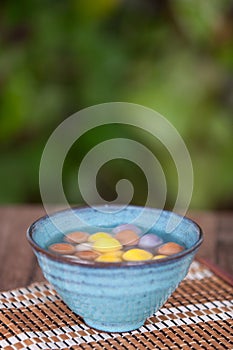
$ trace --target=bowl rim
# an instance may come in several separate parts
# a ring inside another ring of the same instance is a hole
[[[198,230],[199,236],[196,243],[192,247],[162,259],[149,260],[143,261],[133,261],[111,262],[103,262],[89,261],[74,259],[70,256],[70,257],[63,255],[56,254],[45,249],[40,247],[33,238],[33,229],[36,224],[45,220],[52,216],[58,215],[59,213],[63,213],[68,212],[72,210],[79,210],[92,209],[92,207],[84,206],[73,206],[68,209],[64,209],[55,211],[50,215],[47,214],[40,217],[31,224],[28,228],[26,232],[26,237],[33,250],[43,255],[52,260],[82,267],[101,268],[127,268],[139,266],[157,265],[161,265],[169,263],[173,261],[178,260],[187,255],[198,249],[204,240],[204,236],[202,228],[193,220],[185,216],[179,214],[172,211],[166,210],[150,207],[145,207],[134,205],[129,205],[125,208],[132,208],[145,209],[159,211],[174,215],[183,218],[196,226]],[[107,207],[102,205],[96,205],[94,208]],[[120,207],[120,205],[108,205],[115,208]]]

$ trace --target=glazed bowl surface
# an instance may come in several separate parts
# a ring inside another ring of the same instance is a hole
[[[168,211],[163,211],[151,208],[145,208],[134,206],[128,206],[118,211],[113,207],[114,211],[108,210],[112,207],[101,206],[97,208],[74,208],[54,213],[53,215],[42,217],[31,225],[27,232],[27,237],[38,260],[40,266],[45,277],[72,311],[81,316],[88,325],[97,329],[109,332],[124,332],[138,328],[144,324],[145,320],[160,308],[185,277],[197,251],[203,240],[203,235],[199,226],[191,220]],[[119,225],[134,222],[144,209],[144,216],[148,222],[156,221],[149,231],[161,236],[165,242],[172,240],[187,247],[184,251],[164,259],[133,262],[108,263],[104,262],[83,262],[67,257],[57,255],[47,250],[48,245],[62,238],[64,233],[81,230],[80,223],[86,223],[93,228],[108,231]],[[172,226],[172,231],[168,230],[168,223]]]

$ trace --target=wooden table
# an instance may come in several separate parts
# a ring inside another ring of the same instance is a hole
[[[35,257],[26,239],[25,233],[28,226],[36,219],[45,214],[44,210],[42,206],[33,206],[4,206],[0,207],[0,220],[1,224],[0,229],[0,290],[2,291],[24,286],[36,281],[43,281],[44,279],[38,265]],[[205,236],[204,242],[198,254],[199,257],[207,259],[216,264],[225,271],[232,274],[233,270],[233,216],[231,212],[191,212],[186,215],[195,220],[203,229]]]

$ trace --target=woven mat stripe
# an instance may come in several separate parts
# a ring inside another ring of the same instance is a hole
[[[183,281],[177,289],[171,296],[165,304],[165,307],[170,307],[172,303],[174,306],[182,304],[184,306],[190,303],[203,303],[207,301],[212,301],[216,299],[220,300],[220,301],[225,299],[228,300],[232,298],[232,287],[224,281],[215,276],[204,279],[201,281],[195,281],[195,283],[192,281]]]
[[[35,283],[25,288],[21,288],[19,289],[1,293],[0,296],[0,309],[4,307],[10,307],[20,307],[20,304],[17,305],[16,303],[22,303],[21,307],[22,306],[26,306],[31,305],[37,302],[41,302],[43,303],[47,299],[52,301],[55,300],[60,299],[52,287],[49,283],[45,283],[41,282],[43,283]]]
[[[50,287],[48,283],[34,283],[28,286],[17,289],[16,289],[9,291],[5,291],[0,293],[0,301],[2,299],[14,297],[19,297],[22,295],[32,294],[33,295],[38,293],[39,292],[45,292],[49,291],[51,287]]]
[[[50,284],[46,283],[37,283],[32,285],[34,293],[31,291],[32,287],[24,288],[22,293],[21,290],[6,292],[2,293],[0,300],[0,309],[8,308],[13,308],[28,307],[35,304],[44,303],[48,301],[55,301],[60,299]],[[180,287],[173,295],[175,296],[178,292],[180,295],[182,287],[182,299],[186,295],[192,295],[198,293],[197,296],[199,299],[201,293],[204,297],[206,293],[210,296],[213,295],[213,299],[217,294],[219,299],[226,299],[227,295],[231,295],[232,287],[224,281],[213,275],[213,276],[206,278],[206,277],[201,280],[196,280],[194,284],[192,280],[185,279],[180,285],[181,289]],[[24,294],[26,290],[28,292]]]
[[[0,296],[0,309],[7,308],[16,308],[25,307],[39,303],[44,303],[48,301],[46,300],[53,301],[59,299],[58,295],[55,292],[52,288],[52,286],[47,283],[37,283],[28,287],[1,293]],[[201,280],[212,276],[212,273],[207,269],[197,262],[193,262],[190,269],[188,274],[185,280],[192,280],[197,279]]]
[[[194,262],[191,266],[188,276],[160,310],[146,321],[145,325],[138,330],[132,332],[120,334],[109,334],[102,332],[98,332],[85,325],[80,317],[76,315],[63,303],[49,284],[45,283],[36,283],[26,288],[0,293],[0,300],[3,306],[0,310],[0,348],[7,349],[48,349],[52,348],[73,349],[163,349],[233,349],[231,334],[233,325],[232,320],[233,315],[232,310],[233,303],[232,299],[232,287],[214,274],[200,263]]]
[[[198,262],[196,261],[194,261],[191,265],[188,273],[186,277],[184,278],[187,280],[201,280],[204,278],[210,277],[214,274],[211,271]]]
[[[155,322],[159,320],[168,320],[177,314],[175,318],[194,317],[204,314],[202,310],[207,306],[211,309],[223,312],[227,315],[231,315],[231,308],[232,304],[229,299],[232,294],[227,288],[222,288],[226,292],[220,291],[215,288],[211,289],[211,293],[209,286],[210,282],[209,280],[206,287],[198,286],[195,284],[184,281],[178,289],[169,299],[165,306],[158,311],[156,315],[147,320],[148,323]],[[56,302],[52,302],[48,300],[45,304],[41,302],[28,307],[15,308],[10,310],[4,309],[0,313],[2,321],[5,326],[2,330],[2,336],[11,335],[24,331],[37,330],[38,327],[43,329],[56,328],[60,326],[69,325],[72,321],[72,324],[76,324],[78,319],[66,306],[64,303],[59,300]],[[222,297],[226,296],[226,299],[219,300],[219,294]],[[200,303],[200,295],[201,297],[202,303]],[[205,314],[210,311],[205,310]],[[46,323],[43,323],[43,319],[45,319]]]
[[[22,312],[19,311],[12,315],[11,320],[6,317],[1,317],[1,321],[13,332],[7,336],[9,342],[28,334],[32,337],[38,337],[38,331],[41,337],[62,335],[78,336],[80,340],[80,343],[93,341],[92,337],[96,337],[107,336],[107,333],[93,330],[87,326],[84,327],[79,317],[78,319],[67,317],[67,312],[66,312],[62,321],[58,317],[56,321],[56,314],[51,316],[51,313],[45,311],[38,308],[37,310],[32,310],[28,316],[26,311]],[[165,329],[176,326],[187,325],[195,323],[217,321],[232,319],[233,315],[232,308],[229,307],[228,312],[224,311],[226,307],[224,302],[220,304],[216,309],[216,305],[208,302],[208,303],[202,305],[202,310],[200,311],[195,305],[191,305],[187,310],[192,310],[185,313],[180,313],[180,311],[174,307],[170,310],[167,310],[166,314],[160,311],[160,314],[149,318],[144,326],[134,332],[134,334],[144,333],[145,332]],[[0,328],[0,334],[6,334],[6,328],[3,324]],[[114,338],[120,336],[119,332],[109,336]],[[27,325],[23,330],[19,328],[19,324]],[[2,341],[4,341],[4,336],[0,341],[0,346],[2,346]],[[63,307],[64,305],[61,301],[59,306]],[[45,310],[49,310],[49,305],[47,305]]]
[[[26,299],[30,300],[36,296],[47,295],[47,296],[51,295],[51,297],[55,294],[51,287],[52,286],[47,283],[35,283],[31,285],[30,286],[0,293],[0,302],[4,302],[6,299],[8,302],[12,302]],[[186,280],[201,280],[205,278],[211,277],[213,275],[211,271],[208,269],[204,267],[199,263],[195,260],[191,265],[189,272],[185,279]]]
[[[136,332],[132,332],[120,334],[106,334],[103,336],[99,334],[95,334],[80,338],[65,331],[56,336],[48,334],[43,335],[31,332],[26,333],[20,340],[15,337],[5,340],[0,343],[2,349],[7,349],[8,346],[12,349],[19,349],[19,345],[23,345],[24,348],[41,349],[41,348],[66,349],[72,349],[73,346],[78,345],[80,349],[137,349],[186,349],[214,349],[232,349],[233,343],[233,337],[226,332],[222,331],[225,327],[224,321],[216,322],[212,321],[209,323],[201,322],[197,324],[176,326],[171,328],[167,328],[160,330],[149,330],[145,327],[144,333]],[[233,321],[229,319],[228,326],[228,331],[233,325]]]
[[[180,297],[182,297],[182,311],[190,311],[186,309],[191,302],[196,301],[192,299],[195,298],[195,290],[190,293],[190,290],[184,292],[186,283],[182,283],[182,291],[179,287],[179,291],[175,292],[173,296],[170,297],[168,302],[165,304],[165,308],[161,308],[157,313],[158,316],[162,313],[167,313],[176,312],[171,308],[171,304],[175,305],[180,303]],[[0,309],[3,309],[2,312],[4,312],[4,309],[16,309],[22,308],[23,309],[27,308],[30,309],[30,306],[52,302],[60,301],[61,299],[57,296],[55,294],[53,298],[49,297],[38,297],[30,302],[25,303],[24,301],[17,302],[17,301],[10,303],[2,303]],[[209,292],[208,294],[204,294],[202,289],[202,293],[199,292],[205,300],[212,301],[214,300],[209,289],[211,280],[209,281],[207,289]],[[223,298],[226,297],[230,298],[232,295],[230,289],[228,294],[228,290],[224,293],[219,293]],[[221,305],[221,299],[218,294],[218,300],[215,301],[217,307]],[[230,305],[232,301],[229,298],[229,304],[227,298],[225,301],[226,305]],[[200,309],[202,307],[203,303],[196,303]],[[216,294],[214,296],[216,299]],[[197,301],[200,298],[198,297]]]
[[[31,330],[35,331],[38,327],[42,327],[46,329],[59,327],[77,323],[80,318],[73,313],[61,300],[55,302],[47,301],[46,304],[39,304],[28,307],[1,310],[0,315],[0,319],[3,323],[0,327],[0,334],[4,334],[4,328],[8,327],[9,331],[20,333],[22,331],[18,324],[23,324],[25,330]],[[199,303],[194,304],[189,302],[185,306],[180,303],[181,300],[179,295],[178,299],[178,303],[171,301],[167,304],[171,307],[162,307],[155,315],[150,317],[147,321],[147,323],[155,323],[159,321],[174,319],[179,319],[200,316],[206,317],[205,315],[216,313],[216,314],[224,312],[227,316],[232,317],[232,310],[233,300],[213,300],[209,301],[206,297],[206,302],[201,304]],[[43,319],[47,320],[45,324],[43,324]],[[89,327],[83,326],[84,329]],[[30,329],[28,328],[30,324]]]

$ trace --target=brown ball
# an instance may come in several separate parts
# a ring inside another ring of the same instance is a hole
[[[75,256],[79,257],[79,258],[84,260],[93,261],[101,255],[98,252],[90,250],[86,251],[80,251],[75,253]]]
[[[118,232],[115,236],[115,238],[123,245],[128,246],[137,245],[139,240],[139,237],[134,231],[130,230],[125,230]]]
[[[72,232],[65,235],[64,240],[71,243],[82,243],[86,242],[89,236],[90,235],[86,232],[80,232],[76,231],[78,232]]]
[[[184,247],[174,242],[169,242],[159,247],[157,251],[159,253],[157,254],[166,255],[171,255],[176,254],[184,250]]]
[[[72,254],[75,252],[75,247],[70,244],[66,243],[56,243],[51,245],[47,248],[51,251],[55,253],[62,254],[63,256],[63,254],[67,255]]]

